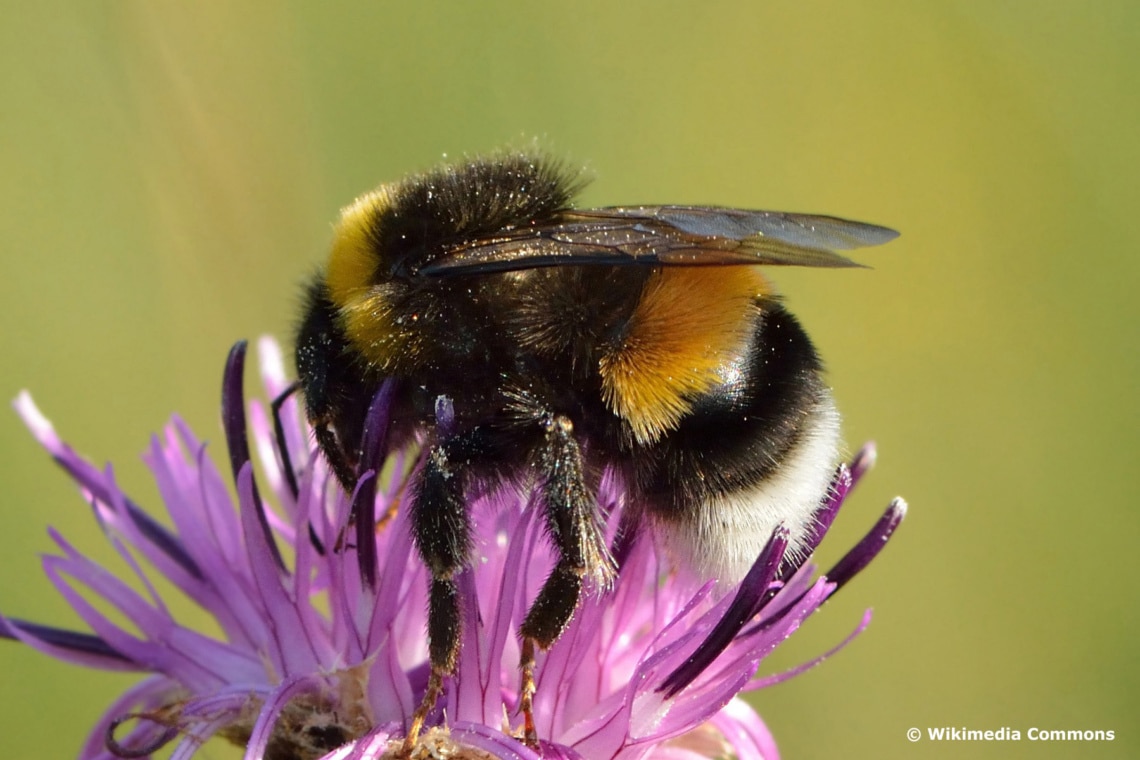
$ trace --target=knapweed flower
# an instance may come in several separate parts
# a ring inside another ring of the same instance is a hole
[[[170,528],[149,515],[119,488],[111,468],[97,469],[64,444],[25,393],[16,400],[17,409],[42,445],[75,482],[141,591],[89,560],[54,529],[50,534],[60,553],[43,559],[44,571],[90,630],[83,634],[0,616],[0,633],[54,657],[84,666],[142,672],[147,676],[111,705],[79,754],[86,760],[147,756],[168,744],[175,759],[190,758],[205,740],[218,735],[245,748],[246,760],[372,759],[400,755],[407,725],[426,688],[429,670],[425,631],[428,576],[412,545],[402,501],[415,457],[396,451],[384,467],[385,477],[365,476],[354,497],[343,495],[321,459],[313,454],[294,400],[280,404],[280,429],[264,404],[245,405],[241,387],[244,346],[232,352],[223,386],[223,417],[233,484],[214,467],[204,444],[176,417],[145,454],[167,511]],[[778,753],[769,731],[739,694],[785,680],[827,656],[785,673],[754,679],[762,659],[876,555],[902,519],[906,505],[896,499],[870,533],[826,574],[817,577],[811,564],[784,561],[785,536],[778,530],[743,582],[728,593],[717,593],[712,583],[696,589],[673,570],[648,533],[615,542],[620,571],[612,590],[587,597],[552,649],[538,655],[534,714],[541,746],[533,749],[520,741],[518,624],[552,565],[554,557],[526,494],[502,490],[473,498],[475,549],[470,566],[459,578],[465,622],[458,668],[411,754],[415,757],[507,759],[711,758],[774,759]],[[820,511],[811,549],[822,539],[855,482],[872,464],[873,452],[865,448],[850,467],[842,466]],[[206,635],[180,623],[157,592],[147,572],[156,572],[216,620],[219,635]],[[261,362],[266,390],[274,399],[288,387],[276,344],[263,340]],[[605,478],[598,497],[612,539],[624,505],[617,485]],[[247,431],[259,461],[262,483],[255,482]],[[375,422],[387,413],[380,398],[371,413]],[[867,627],[868,613],[840,646]],[[102,611],[109,607],[130,624],[124,626]]]

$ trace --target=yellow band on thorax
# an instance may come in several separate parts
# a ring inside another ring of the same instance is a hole
[[[391,370],[399,358],[409,355],[410,332],[396,321],[390,297],[391,284],[384,281],[379,270],[381,263],[376,247],[377,217],[391,204],[391,186],[383,186],[360,197],[343,209],[335,231],[325,276],[331,300],[337,306],[342,328],[357,351],[377,370]]]

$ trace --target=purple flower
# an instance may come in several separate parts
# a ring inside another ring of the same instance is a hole
[[[49,532],[60,553],[42,560],[46,575],[91,631],[83,634],[0,616],[0,636],[16,639],[50,656],[89,667],[142,672],[147,676],[110,707],[81,750],[80,758],[143,757],[172,742],[174,759],[189,758],[206,739],[218,735],[246,748],[245,759],[378,758],[395,751],[427,684],[426,573],[414,550],[400,499],[416,462],[403,451],[388,457],[382,478],[368,477],[358,486],[355,528],[349,517],[354,508],[311,447],[294,399],[280,407],[285,426],[275,433],[269,408],[254,401],[247,410],[240,391],[244,346],[232,352],[224,384],[222,408],[234,484],[216,469],[200,440],[176,417],[145,454],[173,527],[157,522],[120,490],[110,467],[97,469],[64,444],[25,392],[14,404],[34,435],[73,480],[143,593],[89,560],[53,529]],[[697,588],[671,567],[646,535],[619,545],[620,574],[612,591],[587,597],[561,639],[538,658],[534,709],[542,755],[519,741],[517,625],[553,563],[552,553],[525,495],[505,490],[474,498],[475,548],[470,569],[459,576],[466,623],[458,667],[415,752],[460,758],[659,758],[672,760],[729,756],[744,760],[777,758],[775,743],[762,721],[738,694],[782,681],[822,661],[830,652],[789,672],[754,680],[760,661],[876,555],[903,517],[906,504],[896,499],[870,533],[824,576],[784,561],[785,536],[778,530],[739,588],[718,595],[712,583]],[[177,622],[147,578],[155,571],[216,619],[219,635],[206,635]],[[838,472],[831,494],[818,512],[818,545],[855,482],[873,463],[869,446]],[[273,399],[288,387],[277,345],[267,339],[260,344],[264,385]],[[624,505],[618,487],[606,478],[598,496],[612,537]],[[249,460],[247,427],[262,475],[257,484]],[[836,651],[868,626],[868,612]],[[102,611],[109,607],[130,624],[121,625]],[[386,412],[381,398],[372,411],[378,421]]]

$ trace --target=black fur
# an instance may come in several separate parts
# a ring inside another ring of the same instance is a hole
[[[742,370],[734,382],[727,383],[701,397],[676,430],[663,437],[655,447],[633,451],[634,479],[645,498],[645,506],[663,519],[680,519],[691,516],[695,504],[758,484],[775,474],[804,433],[808,414],[818,405],[825,390],[820,377],[822,366],[814,347],[798,322],[777,300],[765,299],[757,303],[760,314],[758,326],[747,351],[738,359]]]

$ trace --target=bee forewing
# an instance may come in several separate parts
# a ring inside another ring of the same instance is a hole
[[[861,247],[879,245],[895,239],[899,233],[886,227],[823,215],[747,210],[716,207],[668,205],[664,206],[615,207],[573,212],[585,217],[602,218],[608,217],[640,218],[666,224],[688,234],[712,238],[727,238],[740,241],[753,237],[771,237],[796,246],[845,250]]]
[[[489,273],[561,265],[605,265],[618,266],[787,265],[817,267],[856,267],[863,266],[834,251],[888,242],[899,234],[888,228],[826,216],[694,206],[637,206],[566,211],[558,223],[546,226],[518,227],[486,239],[467,242],[422,267],[420,274],[434,276]]]

